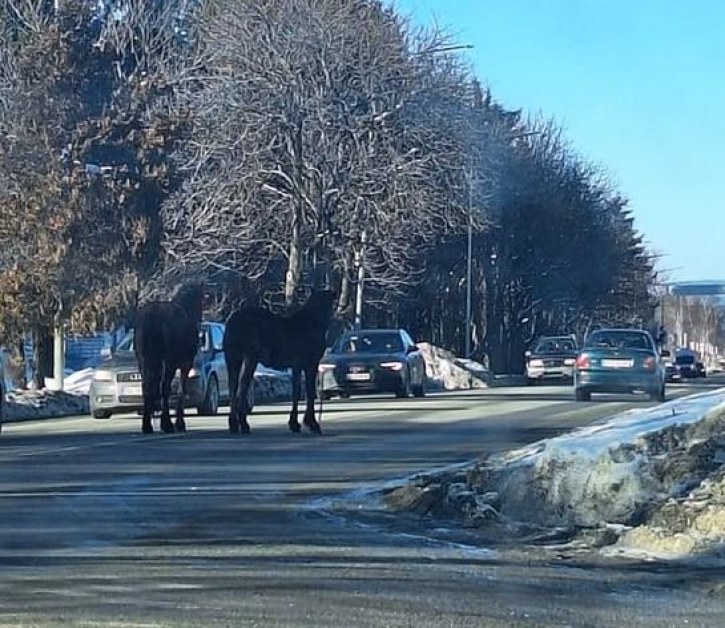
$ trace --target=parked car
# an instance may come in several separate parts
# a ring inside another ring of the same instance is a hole
[[[133,331],[118,346],[115,352],[96,369],[89,393],[90,408],[92,416],[99,419],[109,418],[112,414],[141,411],[143,407],[142,382],[133,349]],[[187,384],[187,393],[184,406],[196,408],[200,415],[216,415],[221,404],[229,401],[229,384],[222,346],[224,323],[205,322],[201,325],[199,350]],[[179,393],[178,373],[172,383],[172,404],[175,404]],[[250,389],[250,407],[254,405]]]
[[[575,396],[578,401],[588,401],[593,393],[622,393],[645,392],[654,400],[665,401],[665,368],[654,340],[649,332],[638,329],[601,329],[591,333],[587,338],[576,362],[574,376]]]
[[[543,380],[573,380],[573,372],[578,350],[577,342],[575,336],[547,336],[539,338],[532,351],[526,351],[526,377],[527,385],[535,384]]]
[[[692,379],[700,377],[700,372],[697,365],[697,357],[695,353],[690,351],[678,351],[676,354],[674,363],[683,379],[688,378]]]
[[[319,366],[318,385],[322,398],[329,398],[335,394],[345,397],[355,394],[368,393],[393,392],[399,397],[408,397],[412,394],[417,397],[425,396],[427,379],[424,357],[407,332],[402,329],[366,329],[343,333],[328,353],[324,355]]]

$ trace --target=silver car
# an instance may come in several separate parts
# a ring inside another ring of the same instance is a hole
[[[105,419],[116,413],[140,412],[143,408],[142,381],[133,350],[133,333],[131,332],[118,346],[115,352],[110,356],[96,369],[89,393],[90,411],[94,418]],[[188,380],[185,407],[196,408],[200,415],[216,415],[221,404],[229,401],[229,384],[222,346],[225,324],[213,322],[202,322],[200,334],[200,347]],[[178,373],[172,383],[172,407],[180,394]],[[249,398],[251,408],[254,400]]]

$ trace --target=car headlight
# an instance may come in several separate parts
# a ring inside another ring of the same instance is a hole
[[[325,363],[320,363],[318,366],[318,372],[322,373],[327,371],[332,370],[335,368],[335,364]]]
[[[529,361],[529,366],[534,367],[542,367],[545,365],[544,364],[543,360],[539,359],[533,359]]]
[[[390,369],[394,371],[398,371],[402,370],[403,366],[404,366],[402,362],[396,361],[392,361],[388,362],[384,362],[380,363],[380,367]]]
[[[195,367],[192,367],[189,372],[188,377],[191,378],[199,377],[201,374],[200,370]]]
[[[109,382],[113,381],[113,373],[109,371],[105,370],[96,370],[94,374],[94,380],[96,381]]]
[[[574,358],[564,359],[564,365],[567,366],[572,366],[575,364],[576,360]]]

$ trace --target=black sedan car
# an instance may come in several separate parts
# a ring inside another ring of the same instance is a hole
[[[366,329],[346,332],[340,337],[328,353],[324,355],[319,366],[318,385],[322,398],[329,398],[335,394],[346,397],[354,394],[392,392],[398,397],[425,396],[426,378],[425,360],[419,349],[405,330],[399,329]]]
[[[701,377],[701,373],[699,368],[697,360],[694,354],[687,352],[680,353],[677,353],[675,359],[675,363],[674,363],[683,379],[691,378],[692,379]]]

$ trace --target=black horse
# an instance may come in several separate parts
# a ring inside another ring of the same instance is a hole
[[[305,373],[306,395],[306,407],[303,423],[314,433],[321,433],[321,428],[315,417],[314,407],[318,366],[325,349],[327,332],[332,316],[334,294],[328,290],[313,293],[305,304],[295,313],[288,315],[276,315],[261,307],[243,307],[235,311],[227,320],[223,343],[230,384],[231,407],[229,418],[229,430],[233,433],[249,433],[247,393],[258,364],[277,369],[292,368],[292,408],[288,424],[291,431],[299,433],[298,405],[301,394],[301,372]]]
[[[161,398],[161,419],[160,426],[163,431],[169,433],[175,431],[169,411],[171,383],[178,368],[180,372],[181,391],[177,401],[175,430],[181,432],[186,430],[184,419],[184,398],[189,371],[192,367],[199,345],[199,325],[201,321],[204,298],[203,285],[193,284],[182,287],[172,301],[155,301],[142,306],[136,311],[135,321],[134,349],[141,375],[144,401],[142,428],[143,433],[153,433],[152,418]]]

